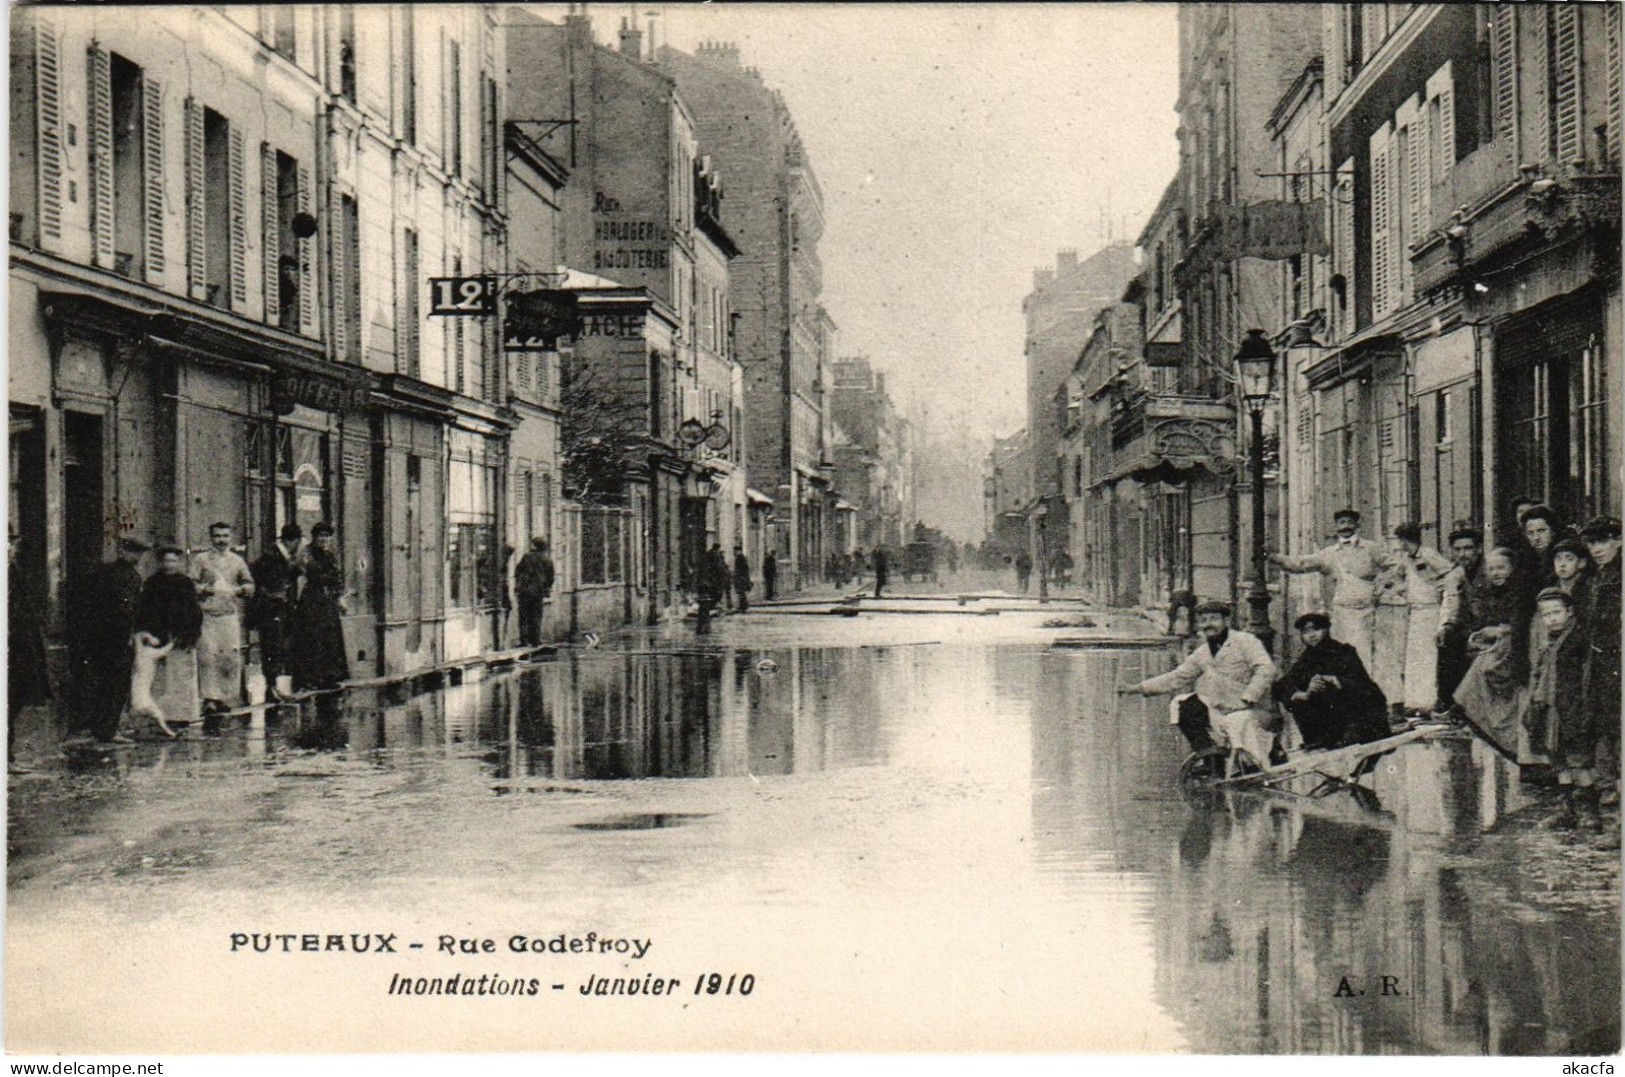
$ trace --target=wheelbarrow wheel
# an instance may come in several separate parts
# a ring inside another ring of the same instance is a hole
[[[1224,777],[1228,751],[1222,747],[1213,746],[1191,753],[1184,761],[1180,770],[1180,780],[1182,784],[1194,784],[1218,781]]]

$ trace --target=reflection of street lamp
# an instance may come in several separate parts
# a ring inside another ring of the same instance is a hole
[[[1252,545],[1253,577],[1247,596],[1250,612],[1248,630],[1259,638],[1267,650],[1272,649],[1273,633],[1269,617],[1270,598],[1266,583],[1263,414],[1272,394],[1276,356],[1262,329],[1250,329],[1235,357],[1238,391],[1251,419],[1250,461],[1253,485],[1252,496]]]

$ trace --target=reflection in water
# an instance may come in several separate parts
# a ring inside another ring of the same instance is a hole
[[[1099,932],[1107,952],[1150,965],[1155,1003],[1179,1021],[1192,1048],[1202,1052],[1606,1054],[1619,1048],[1619,883],[1613,861],[1588,845],[1533,831],[1514,815],[1534,803],[1514,769],[1474,739],[1419,742],[1379,758],[1363,789],[1320,796],[1182,788],[1175,779],[1185,750],[1162,700],[1119,700],[1114,687],[1168,667],[1161,650],[1095,652],[963,645],[560,654],[556,659],[397,703],[359,692],[338,705],[276,710],[242,734],[69,760],[68,780],[95,794],[11,816],[12,883],[22,881],[48,843],[92,831],[128,788],[217,780],[232,766],[313,779],[390,770],[480,796],[580,791],[582,782],[812,775],[859,766],[905,793],[898,803],[924,803],[938,775],[962,829],[980,828],[982,843],[967,864],[1025,899],[1037,894],[1053,933]],[[707,814],[654,811],[575,822],[585,843],[598,831],[654,830],[699,823]],[[730,844],[749,828],[715,828],[718,865],[774,853]],[[874,887],[919,885],[904,863],[890,876],[875,866]],[[946,822],[931,840],[949,848],[963,836]],[[267,796],[265,815],[275,819],[290,786]],[[342,756],[287,765],[312,751]]]
[[[1412,744],[1380,759],[1367,791],[1317,796],[1199,791],[1177,801],[1166,793],[1182,750],[1159,701],[1126,705],[1115,721],[1105,692],[1145,671],[1113,668],[1119,659],[1094,655],[1051,668],[1053,657],[1038,659],[1034,748],[1036,832],[1057,858],[1085,864],[1101,853],[1152,876],[1158,997],[1202,1050],[1250,1053],[1610,1053],[1619,1049],[1619,918],[1616,880],[1603,854],[1500,823],[1529,802],[1513,769],[1478,741],[1464,739]],[[1594,887],[1590,903],[1540,883],[1545,872]]]

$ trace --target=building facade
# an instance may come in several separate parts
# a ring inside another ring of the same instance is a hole
[[[469,274],[500,270],[504,233],[496,133],[501,91],[483,72],[500,68],[502,40],[488,8],[244,8],[154,9],[139,20],[80,8],[20,13],[12,28],[11,356],[12,501],[29,568],[43,581],[53,631],[61,634],[63,598],[124,532],[199,547],[215,519],[233,523],[252,556],[286,523],[334,522],[348,591],[345,631],[350,668],[359,674],[414,668],[493,646],[501,633],[499,589],[485,582],[501,547],[509,413],[491,326],[458,320],[418,321],[425,284],[405,267]]]
[[[824,229],[823,194],[786,102],[778,92],[769,88],[755,69],[742,66],[737,46],[710,42],[691,55],[666,46],[657,51],[657,67],[672,78],[691,109],[699,139],[728,179],[720,218],[741,252],[730,265],[735,355],[743,372],[746,463],[753,485],[774,502],[771,536],[782,588],[797,587],[822,579],[826,536],[832,531],[835,492],[830,483],[823,377],[830,355],[834,327],[821,303],[822,269],[817,248]]]

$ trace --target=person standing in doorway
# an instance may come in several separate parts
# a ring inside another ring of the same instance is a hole
[[[229,523],[216,522],[209,529],[210,548],[193,558],[192,575],[198,587],[203,618],[198,648],[199,689],[206,728],[211,730],[215,715],[239,705],[242,700],[242,600],[252,598],[255,592],[254,578],[247,563],[232,549],[233,529]]]
[[[1311,554],[1296,557],[1271,552],[1268,559],[1290,573],[1318,572],[1332,579],[1334,587],[1331,603],[1332,631],[1336,638],[1353,646],[1369,670],[1374,661],[1373,640],[1375,582],[1379,570],[1387,566],[1388,558],[1375,544],[1359,535],[1361,514],[1353,509],[1342,509],[1333,515],[1337,541]]]
[[[324,520],[314,525],[311,532],[312,543],[305,551],[302,565],[304,584],[294,610],[292,659],[293,686],[296,691],[333,689],[350,676],[342,627],[344,591],[341,567],[333,545],[334,528]]]
[[[732,584],[736,596],[738,610],[742,613],[748,611],[748,594],[752,587],[751,568],[742,546],[735,546],[732,570]]]
[[[555,565],[549,555],[547,541],[541,536],[533,536],[531,549],[521,558],[515,573],[519,618],[520,641],[523,646],[534,647],[542,643],[542,622],[547,602],[556,579]]]
[[[1015,559],[1015,568],[1019,593],[1027,593],[1033,566],[1032,557],[1023,549],[1017,555]]]
[[[775,553],[770,549],[764,557],[763,568],[763,580],[766,600],[773,601],[776,597],[777,563]]]
[[[304,531],[297,523],[289,522],[281,528],[279,540],[263,553],[251,566],[255,582],[255,592],[251,605],[253,626],[259,634],[261,669],[269,701],[284,698],[279,682],[281,677],[290,672],[289,655],[291,619],[302,569],[298,559]]]
[[[130,693],[133,658],[132,638],[144,583],[136,565],[151,546],[133,537],[119,539],[114,560],[101,565],[71,597],[68,614],[72,645],[70,653],[73,684],[78,689],[80,727],[102,743],[129,743],[118,733],[119,721]]]
[[[874,576],[874,597],[878,599],[882,596],[883,589],[888,581],[889,564],[885,549],[877,545],[873,551],[872,568]]]
[[[711,630],[711,620],[727,586],[726,565],[719,546],[715,546],[701,555],[696,571],[697,613],[696,634],[709,634]]]

